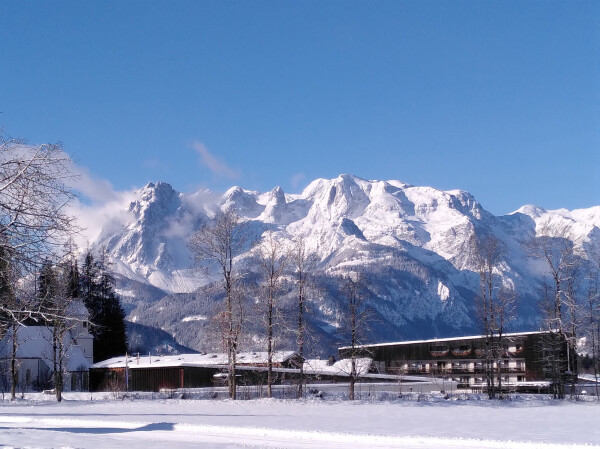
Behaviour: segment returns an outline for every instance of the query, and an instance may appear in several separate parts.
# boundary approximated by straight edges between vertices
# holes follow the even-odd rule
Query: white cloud
[[[69,180],[70,187],[74,188],[78,192],[85,198],[94,203],[106,203],[117,199],[119,195],[114,189],[110,182],[104,179],[97,178],[90,174],[88,169],[77,165],[72,160],[71,165],[71,171],[74,177]]]
[[[79,166],[71,160],[70,172],[74,176],[67,182],[78,194],[77,200],[70,205],[70,212],[75,216],[82,231],[76,241],[79,247],[83,249],[98,238],[102,231],[118,230],[129,221],[130,215],[126,208],[129,203],[135,199],[135,190],[123,191],[116,191],[109,181],[93,176],[87,168]]]
[[[292,187],[295,191],[299,186],[300,184],[305,178],[305,177],[304,173],[300,172],[292,176],[292,178],[290,180]]]
[[[97,202],[90,204],[86,204],[78,200],[71,205],[71,213],[77,217],[78,225],[83,229],[79,237],[76,242],[80,248],[85,248],[91,243],[97,240],[102,232],[115,232],[127,224],[131,217],[130,213],[126,209],[128,204],[135,199],[135,190],[122,192],[112,191],[112,199],[105,202]]]
[[[239,171],[234,170],[221,161],[211,153],[209,151],[201,142],[193,141],[192,147],[200,156],[200,163],[209,169],[213,174],[230,179],[237,179],[240,175]]]
[[[76,198],[67,205],[69,214],[77,218],[77,224],[81,231],[79,235],[75,237],[75,241],[81,250],[85,248],[99,236],[103,229],[112,229],[122,226],[129,221],[130,215],[127,211],[127,206],[134,198],[134,190],[128,191],[116,191],[107,180],[98,178],[92,175],[87,168],[79,166],[67,153],[62,150],[53,157],[62,162],[55,167],[51,166],[47,169],[60,167],[60,171],[54,174],[77,194]],[[9,152],[4,152],[0,157],[18,157],[31,158],[39,147],[28,145],[14,145]]]
[[[134,191],[129,192],[115,192],[115,199],[101,204],[88,205],[78,201],[72,205],[71,211],[77,218],[77,222],[83,229],[79,238],[75,241],[80,247],[84,248],[94,241],[96,241],[102,232],[115,232],[127,224],[131,216],[126,208],[128,203],[134,199]]]

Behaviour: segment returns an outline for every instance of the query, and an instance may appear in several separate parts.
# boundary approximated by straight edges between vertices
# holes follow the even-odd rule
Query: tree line
[[[247,222],[243,221],[233,210],[217,211],[213,220],[205,223],[190,238],[189,247],[199,265],[213,265],[220,275],[224,301],[217,315],[219,335],[228,358],[227,384],[230,398],[237,399],[236,365],[244,325],[251,321],[263,329],[266,358],[266,397],[272,397],[274,359],[277,339],[284,333],[293,335],[296,343],[295,351],[302,361],[306,355],[306,347],[312,336],[308,330],[307,325],[309,311],[308,304],[320,287],[316,273],[318,257],[308,250],[305,241],[300,237],[289,243],[278,239],[273,232],[267,231],[258,239],[253,239]],[[357,267],[355,271],[328,278],[337,286],[342,305],[337,315],[339,343],[350,345],[351,361],[346,373],[350,382],[349,398],[354,400],[354,386],[359,376],[358,359],[365,352],[358,347],[365,342],[373,316],[367,305],[369,294],[365,274]],[[306,381],[304,366],[301,362],[298,367],[297,396],[302,398]],[[239,257],[249,249],[253,252],[251,264],[255,272],[250,273],[247,266],[241,266]],[[249,291],[253,299],[252,307],[244,300]],[[285,310],[289,315],[284,318],[282,303],[285,299],[288,306]]]

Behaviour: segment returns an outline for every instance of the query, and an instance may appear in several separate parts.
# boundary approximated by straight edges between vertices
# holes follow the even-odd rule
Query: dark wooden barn
[[[159,391],[163,389],[198,388],[219,385],[224,377],[215,375],[227,372],[227,358],[225,354],[183,354],[172,356],[122,356],[94,364],[90,369],[90,391]],[[240,377],[240,385],[263,382],[266,377],[266,354],[260,352],[238,353],[238,373]],[[277,382],[291,376],[288,370],[299,368],[301,360],[295,352],[289,351],[279,351],[274,353],[273,364]]]
[[[119,367],[109,368],[90,368],[90,391],[126,390],[135,391],[158,391],[164,389],[192,388],[213,386],[213,377],[223,369],[217,367],[182,366],[174,367],[150,367],[146,366],[139,368],[134,367],[130,368]]]

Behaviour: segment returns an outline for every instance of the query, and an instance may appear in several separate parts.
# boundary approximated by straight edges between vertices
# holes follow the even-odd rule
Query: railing
[[[450,367],[445,365],[441,367],[433,364],[428,367],[422,366],[410,366],[406,368],[405,367],[397,366],[388,368],[388,372],[395,374],[432,375],[461,374],[484,374],[489,370],[485,365],[465,366],[452,366]],[[508,366],[500,364],[500,373],[525,373],[526,369],[525,363],[515,366]],[[493,367],[494,371],[498,372],[498,365]]]
[[[392,368],[388,370],[390,373],[399,374],[411,374],[415,375],[424,374],[438,375],[455,374],[485,374],[487,370],[483,367],[468,368],[468,367],[436,368],[420,368],[410,367],[408,368]],[[525,367],[508,367],[500,366],[500,373],[525,373]],[[497,372],[497,367],[492,368]]]

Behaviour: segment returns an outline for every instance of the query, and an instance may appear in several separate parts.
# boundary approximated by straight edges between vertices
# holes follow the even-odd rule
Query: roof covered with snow
[[[349,376],[351,373],[351,368],[352,359],[344,359],[337,361],[333,364],[330,364],[328,360],[313,359],[305,361],[303,368],[306,374],[318,374],[344,376]],[[358,376],[363,376],[367,374],[372,364],[373,359],[364,357],[366,358],[356,358],[355,361],[356,366],[355,368]]]
[[[122,368],[127,365],[130,368],[168,367],[191,366],[201,367],[224,366],[228,365],[228,356],[224,353],[210,353],[206,354],[187,354],[160,356],[141,356],[129,355],[126,362],[126,356],[116,357],[94,364],[91,368]],[[243,365],[247,364],[254,365],[262,365],[267,364],[267,352],[245,352],[237,354],[237,365]],[[297,354],[293,351],[274,351],[272,359],[274,363],[284,363]]]
[[[17,328],[17,351],[16,355],[17,359],[42,359],[50,368],[53,359],[52,332],[51,328],[44,326],[22,326]],[[66,369],[69,371],[87,370],[91,364],[86,358],[81,348],[74,343],[69,332],[64,338],[64,346],[66,349]],[[0,359],[10,359],[12,331],[8,331],[0,343]]]
[[[472,336],[453,337],[441,338],[437,338],[421,340],[402,341],[396,342],[376,343],[357,346],[355,347],[359,348],[379,347],[386,346],[406,345],[422,343],[436,343],[443,342],[460,341],[485,338],[485,335],[474,335]],[[543,334],[550,332],[548,331],[533,331],[529,332],[507,333],[503,334],[503,338],[519,337],[523,336]],[[339,347],[340,350],[345,349],[350,349],[350,346]]]

